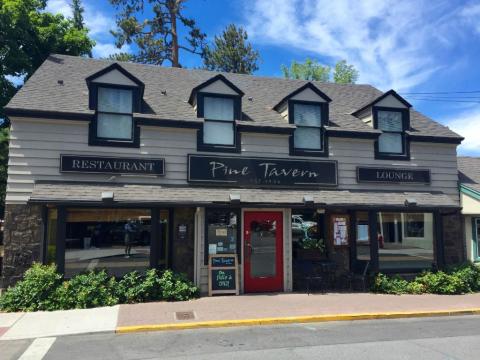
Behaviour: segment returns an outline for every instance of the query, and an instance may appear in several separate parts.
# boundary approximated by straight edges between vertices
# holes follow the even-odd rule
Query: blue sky
[[[194,18],[201,29],[211,38],[232,22],[247,29],[251,42],[260,52],[262,58],[257,75],[281,76],[280,66],[295,60],[303,61],[306,57],[316,58],[322,63],[330,65],[341,59],[345,59],[360,71],[359,83],[369,83],[385,91],[392,88],[405,96],[416,109],[455,130],[466,138],[459,150],[459,154],[480,156],[480,70],[478,63],[480,52],[480,1],[430,0],[364,0],[360,1],[326,0],[188,0],[185,5],[185,14]],[[115,10],[107,0],[83,0],[85,21],[90,30],[90,34],[97,42],[94,52],[94,57],[104,57],[118,51],[108,30],[115,28]],[[47,10],[70,16],[69,0],[48,0]],[[202,63],[197,56],[181,52],[181,64],[187,67],[198,67]]]

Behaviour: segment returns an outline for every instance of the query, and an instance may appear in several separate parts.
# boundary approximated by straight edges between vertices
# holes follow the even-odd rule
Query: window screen
[[[218,145],[226,145],[233,146],[235,143],[234,118],[234,101],[232,98],[214,97],[209,97],[207,96],[203,98],[204,112],[204,117],[205,121],[203,129],[203,141],[205,144]]]
[[[297,127],[294,134],[294,145],[296,149],[322,150],[322,132],[321,128],[322,124],[322,118],[321,105],[296,104],[293,105],[294,118],[294,122]]]
[[[382,130],[383,134],[379,136],[378,145],[378,150],[380,153],[395,154],[402,154],[405,152],[404,147],[404,135],[403,114],[399,111],[384,111],[378,110],[377,115],[378,129]]]
[[[98,90],[97,138],[109,139],[130,140],[133,136],[133,131],[132,106],[133,98],[131,90],[110,88],[104,88],[100,87]]]

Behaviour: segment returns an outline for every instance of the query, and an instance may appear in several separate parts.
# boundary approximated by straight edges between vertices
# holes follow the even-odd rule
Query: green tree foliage
[[[330,77],[330,67],[319,64],[317,60],[307,58],[303,64],[293,60],[289,68],[282,64],[282,71],[285,78],[294,79],[299,79],[311,81],[315,81],[328,82]]]
[[[109,60],[124,62],[134,62],[134,57],[132,54],[124,52],[119,53],[113,54],[112,54],[107,57],[108,61]]]
[[[253,49],[251,44],[247,42],[248,38],[247,32],[241,27],[237,28],[234,24],[230,24],[223,32],[220,36],[215,36],[212,47],[206,46],[203,55],[204,69],[211,70],[247,74],[251,74],[258,69],[257,61],[259,60],[259,52]]]
[[[84,20],[83,16],[84,10],[83,6],[81,4],[81,0],[72,0],[71,9],[72,7],[73,17],[73,23],[75,28],[80,30],[85,28]]]
[[[289,68],[284,65],[282,65],[281,69],[285,78],[294,79],[299,79],[311,81],[330,82],[331,80],[331,67],[320,64],[317,60],[308,58],[302,63],[293,60]],[[348,65],[344,59],[336,63],[333,73],[333,82],[342,84],[355,83],[358,78],[358,72],[353,65]]]
[[[351,84],[355,83],[358,79],[359,74],[353,65],[348,65],[345,59],[337,62],[334,69],[333,78],[335,83],[344,84]]]
[[[125,44],[135,43],[138,48],[138,53],[132,56],[132,60],[140,63],[162,65],[166,59],[171,62],[172,67],[180,67],[179,49],[196,54],[202,55],[206,35],[197,27],[194,20],[183,15],[184,4],[187,0],[108,0],[118,9],[117,22],[118,30],[112,32],[116,39],[116,45],[120,48]],[[179,30],[186,33],[183,43],[179,43]],[[180,30],[178,25],[183,26]]]
[[[12,77],[29,78],[33,73],[51,53],[57,53],[73,55],[88,55],[95,44],[87,35],[87,29],[77,29],[74,25],[74,21],[70,19],[65,19],[62,15],[45,12],[46,0],[0,0],[0,126],[7,128],[9,124],[4,115],[3,108],[19,88],[11,81]],[[0,136],[0,202],[2,205],[5,192],[8,143],[8,129],[3,129]]]

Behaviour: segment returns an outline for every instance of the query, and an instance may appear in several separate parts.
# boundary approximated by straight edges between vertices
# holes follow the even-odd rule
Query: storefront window
[[[324,226],[324,214],[320,213],[315,210],[292,210],[292,221],[291,225],[292,233],[292,238],[294,253],[294,258],[302,258],[302,250],[318,250],[318,256],[322,255],[326,253],[324,237],[325,233]]]
[[[368,212],[356,212],[356,251],[358,260],[362,260],[369,261],[371,257],[370,252],[369,226],[368,216]]]
[[[237,229],[238,224],[237,217],[237,212],[229,210],[215,209],[207,209],[206,213],[207,225],[207,237],[208,253],[209,255],[220,254],[237,254]]]
[[[65,249],[65,274],[67,278],[84,271],[95,269],[106,269],[110,275],[119,277],[133,270],[142,271],[150,266],[150,250],[151,218],[150,209],[103,209],[71,208],[67,210]]]
[[[429,213],[378,213],[378,234],[379,256],[379,264],[380,270],[393,269],[423,269],[430,268],[434,260],[434,255],[433,246],[434,242],[433,229],[433,214]]]
[[[47,219],[48,219],[46,239],[47,240],[46,245],[46,254],[45,259],[47,264],[55,263],[56,259],[56,247],[57,227],[57,223],[58,211],[54,208],[49,208],[48,211],[48,215]]]

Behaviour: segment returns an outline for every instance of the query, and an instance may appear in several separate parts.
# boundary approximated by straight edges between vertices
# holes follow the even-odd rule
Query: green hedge
[[[198,297],[199,289],[182,274],[177,274],[169,270],[161,272],[154,269],[147,270],[144,275],[134,271],[127,274],[119,280],[107,275],[105,270],[91,271],[77,275],[69,280],[64,281],[61,274],[57,273],[55,265],[47,265],[35,264],[25,272],[24,278],[13,287],[8,288],[0,298],[0,310],[8,312],[21,311],[44,311],[89,308],[127,303],[135,303],[153,301],[182,301]]]
[[[379,274],[375,277],[374,282],[371,290],[378,293],[393,294],[422,294],[426,293],[447,295],[462,294],[480,291],[480,267],[470,263],[463,265],[451,268],[444,271],[430,272],[424,272],[417,276],[414,280],[408,281],[398,276],[390,277],[384,274]]]

